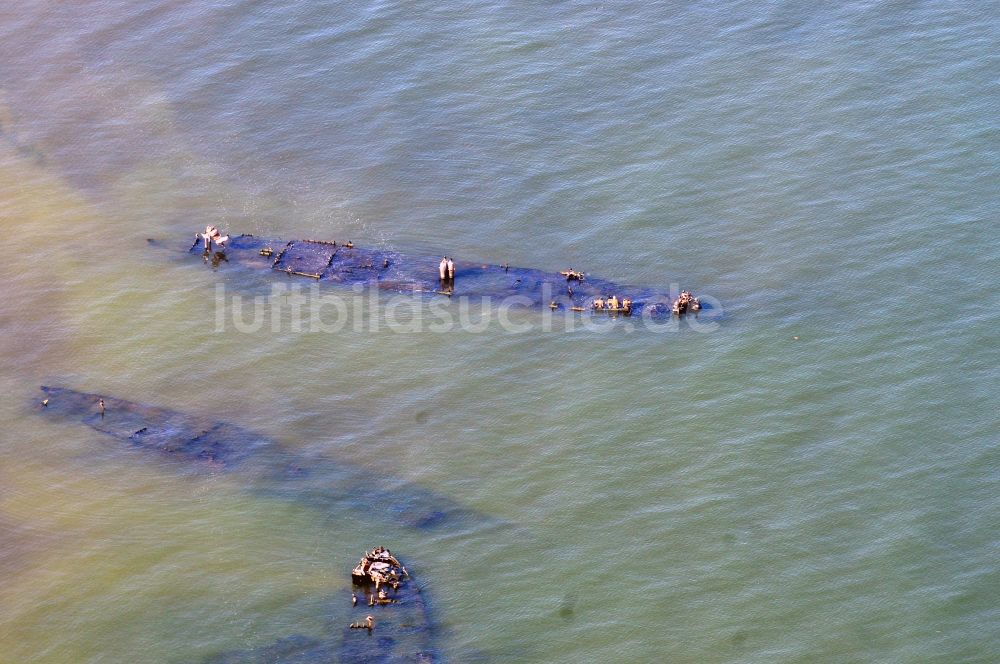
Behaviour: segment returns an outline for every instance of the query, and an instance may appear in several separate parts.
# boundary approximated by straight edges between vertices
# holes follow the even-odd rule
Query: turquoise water
[[[0,315],[4,423],[0,472],[0,662],[198,662],[224,651],[259,648],[291,634],[322,635],[350,620],[346,573],[363,549],[382,542],[408,559],[430,591],[447,661],[620,662],[990,662],[1000,658],[998,389],[996,184],[1000,154],[997,112],[1000,33],[989,3],[844,3],[822,10],[794,3],[557,3],[544,7],[487,2],[338,4],[229,2],[23,3],[0,10],[0,214],[7,236]],[[571,265],[620,282],[689,288],[721,303],[718,326],[653,332],[616,327],[510,334],[496,324],[481,331],[296,333],[287,318],[251,334],[216,329],[216,285],[256,292],[235,273],[146,246],[146,238],[185,239],[208,222],[233,232],[331,238],[556,270]],[[337,513],[249,492],[236,475],[190,474],[82,428],[38,419],[29,406],[38,385],[53,382],[235,421],[301,451],[355,461],[512,524],[513,530],[416,534],[364,513]]]

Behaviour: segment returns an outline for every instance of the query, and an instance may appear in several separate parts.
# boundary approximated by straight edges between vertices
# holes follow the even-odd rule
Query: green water
[[[997,660],[1000,462],[997,450],[997,178],[1000,150],[996,116],[997,29],[988,4],[845,3],[824,11],[793,3],[603,4],[573,1],[543,8],[487,2],[344,5],[239,2],[20,4],[0,11],[0,219],[7,243],[0,269],[0,416],[0,662],[198,662],[221,652],[264,647],[285,636],[337,634],[350,614],[347,572],[362,550],[382,542],[410,560],[431,598],[447,661],[619,662],[988,662]],[[398,332],[366,325],[332,334],[295,332],[287,311],[255,333],[216,329],[216,285],[253,296],[261,284],[146,243],[147,238],[186,240],[208,222],[230,231],[293,237],[335,238],[555,270],[571,265],[620,282],[688,287],[720,302],[722,315],[712,329],[529,331]],[[193,473],[77,425],[53,423],[32,413],[39,384],[55,383],[238,422],[298,451],[348,459],[512,524],[512,529],[418,534],[372,516],[254,494],[236,474]]]

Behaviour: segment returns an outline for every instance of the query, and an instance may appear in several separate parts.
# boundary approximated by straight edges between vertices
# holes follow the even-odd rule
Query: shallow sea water
[[[0,221],[8,244],[0,269],[0,416],[0,662],[198,662],[221,652],[262,647],[290,634],[321,635],[349,620],[347,571],[364,548],[383,543],[406,557],[430,592],[446,661],[617,662],[990,662],[1000,657],[998,391],[996,182],[1000,163],[997,81],[1000,32],[987,4],[847,2],[824,10],[787,2],[605,3],[568,1],[540,7],[484,1],[455,3],[157,2],[20,2],[0,10]],[[687,287],[720,303],[718,320],[657,331],[612,326],[544,331],[532,313],[513,316],[532,329],[399,333],[386,327],[384,306],[363,310],[361,330],[297,333],[287,310],[256,332],[217,331],[216,286],[252,297],[271,283],[146,243],[147,237],[181,245],[208,222],[237,233],[338,239],[555,270],[571,265],[623,283]],[[131,450],[84,427],[41,419],[33,411],[38,385],[53,383],[222,418],[268,435],[292,450],[351,460],[506,522],[511,527],[417,534],[372,515],[256,493],[235,474],[199,473]]]

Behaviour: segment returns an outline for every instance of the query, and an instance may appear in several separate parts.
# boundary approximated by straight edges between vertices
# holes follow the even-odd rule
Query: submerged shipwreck
[[[365,519],[380,519],[393,525],[425,530],[445,526],[451,528],[492,527],[502,522],[461,507],[447,498],[415,486],[403,484],[364,468],[319,457],[307,457],[290,451],[271,439],[233,424],[99,394],[45,386],[34,410],[43,416],[64,421],[76,421],[125,444],[123,451],[134,450],[179,463],[183,468],[238,473],[249,490],[265,495],[288,498],[322,510],[363,515]],[[424,594],[404,566],[386,549],[379,547],[365,553],[364,564],[352,574],[355,585],[372,590],[362,604],[355,595],[354,607],[365,609],[369,615],[349,626],[338,625],[321,637],[294,635],[258,649],[223,652],[206,660],[214,664],[290,662],[435,662],[439,660],[435,626]]]
[[[431,664],[443,660],[438,640],[439,632],[424,592],[396,558],[384,547],[376,547],[361,558],[385,573],[390,566],[399,576],[393,585],[380,580],[376,590],[371,575],[360,577],[352,573],[355,588],[351,595],[351,606],[343,612],[331,605],[330,611],[339,617],[329,621],[330,625],[323,636],[293,635],[256,649],[224,651],[205,660],[203,664],[273,664],[277,663],[318,664],[366,662],[377,662],[385,664],[422,663]],[[350,616],[351,623],[338,622],[341,616]],[[331,600],[340,606],[343,594]],[[365,595],[368,599],[359,599],[358,593]]]
[[[137,449],[181,463],[184,468],[217,472],[240,472],[249,490],[259,494],[290,499],[325,511],[344,510],[367,517],[380,518],[391,524],[422,530],[442,528],[482,528],[502,525],[501,521],[463,507],[446,497],[418,486],[400,482],[382,472],[321,456],[307,456],[288,449],[270,438],[230,423],[108,396],[59,387],[43,386],[37,409],[44,416],[79,422],[127,445],[127,449]]]
[[[352,592],[352,605],[366,612],[365,618],[350,623],[347,629],[366,631],[373,638],[361,638],[346,633],[341,650],[341,661],[404,661],[435,662],[438,654],[433,650],[433,628],[430,613],[420,588],[414,583],[406,569],[387,548],[379,546],[365,553],[350,575],[357,591]],[[358,601],[357,589],[368,597],[363,603]]]
[[[522,306],[603,315],[644,315],[656,317],[694,313],[708,307],[688,292],[671,294],[649,288],[621,285],[571,268],[556,272],[514,267],[504,264],[490,264],[416,255],[406,255],[386,249],[357,246],[350,242],[314,240],[281,240],[250,235],[226,236],[217,253],[206,247],[205,234],[198,234],[188,252],[212,259],[214,265],[225,263],[307,279],[323,285],[363,285],[390,292],[503,299],[518,295],[514,303]]]

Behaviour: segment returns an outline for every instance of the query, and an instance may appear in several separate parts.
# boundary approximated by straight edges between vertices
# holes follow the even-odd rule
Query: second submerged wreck
[[[413,485],[395,482],[360,467],[318,457],[304,457],[261,435],[229,423],[109,396],[59,387],[42,387],[42,396],[36,403],[36,412],[51,419],[81,423],[123,444],[121,448],[175,461],[187,468],[239,473],[249,490],[296,500],[326,511],[355,512],[385,523],[424,530],[443,526],[450,528],[494,526],[500,522],[462,507],[449,499]],[[353,579],[355,584],[371,592],[362,603],[355,601],[353,606],[368,613],[351,627],[337,621],[321,636],[292,635],[259,649],[226,651],[205,659],[212,664],[245,664],[357,662],[439,662],[436,628],[425,596],[403,565],[386,549],[379,547],[365,554],[367,562]]]
[[[421,530],[487,527],[501,525],[500,521],[461,506],[451,499],[413,484],[403,483],[359,465],[319,456],[309,456],[298,453],[265,436],[227,422],[102,395],[60,387],[43,386],[38,412],[46,417],[79,422],[130,447],[184,463],[186,467],[222,472],[239,472],[251,491],[304,503],[325,511],[344,510],[383,520],[387,523]]]

